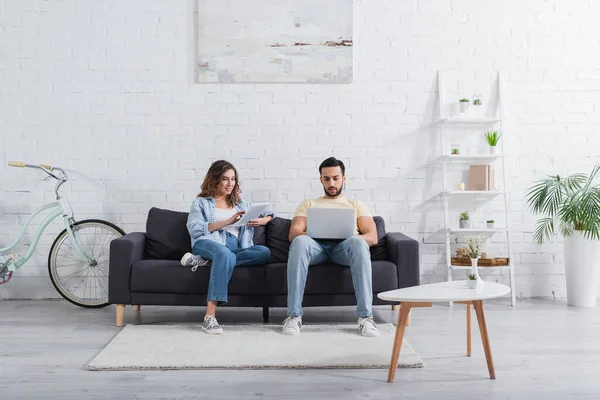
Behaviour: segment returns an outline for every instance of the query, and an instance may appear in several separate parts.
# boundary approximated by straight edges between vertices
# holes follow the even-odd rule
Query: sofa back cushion
[[[154,207],[149,210],[146,226],[146,258],[173,260],[178,260],[187,252],[191,252],[191,240],[186,225],[187,223],[188,213],[169,210]]]
[[[271,262],[287,262],[289,253],[290,244],[288,240],[289,231],[291,226],[291,220],[283,218],[275,218],[266,226],[266,244],[271,251]],[[371,256],[371,260],[387,260],[386,242],[385,235],[386,237],[385,224],[383,218],[375,215],[374,220],[376,224],[378,239],[378,243],[370,248]]]

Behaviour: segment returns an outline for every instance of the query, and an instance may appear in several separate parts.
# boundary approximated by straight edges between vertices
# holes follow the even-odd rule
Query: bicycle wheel
[[[113,239],[123,236],[125,232],[117,226],[107,221],[92,219],[75,222],[71,228],[78,239],[83,249],[92,260],[88,262],[81,257],[74,246],[66,228],[57,236],[50,250],[48,261],[49,276],[56,290],[63,298],[76,305],[87,308],[100,308],[108,305],[108,282],[110,243]]]

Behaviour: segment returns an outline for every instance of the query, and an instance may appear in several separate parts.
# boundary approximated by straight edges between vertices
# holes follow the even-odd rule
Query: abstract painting
[[[286,82],[315,83],[347,83],[353,80],[353,0],[198,0],[197,47],[198,82]]]

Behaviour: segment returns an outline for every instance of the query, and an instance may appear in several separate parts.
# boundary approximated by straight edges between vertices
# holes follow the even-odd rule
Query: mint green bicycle
[[[65,228],[55,239],[48,257],[48,269],[50,278],[55,288],[62,297],[75,305],[87,308],[99,308],[108,305],[108,281],[110,242],[114,239],[125,235],[124,231],[117,226],[104,220],[94,219],[75,221],[73,211],[67,199],[59,194],[60,187],[68,180],[68,176],[62,168],[42,164],[32,165],[19,162],[8,162],[9,166],[15,167],[39,169],[57,181],[55,188],[56,201],[42,206],[33,211],[22,227],[15,241],[7,247],[0,249],[0,285],[8,283],[13,276],[14,272],[30,259],[45,229],[54,219],[62,217]],[[32,242],[26,254],[22,256],[7,253],[20,243],[26,229],[37,215],[46,210],[52,210],[37,229]]]

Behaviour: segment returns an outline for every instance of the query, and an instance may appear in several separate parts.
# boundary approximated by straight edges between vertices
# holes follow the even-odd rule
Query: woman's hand
[[[236,213],[231,217],[225,221],[226,225],[230,225],[233,224],[239,220],[244,213],[245,215],[245,211],[240,211]]]
[[[258,218],[250,220],[247,225],[249,227],[256,227],[262,225],[266,225],[272,218],[271,216],[267,216],[269,217]]]

